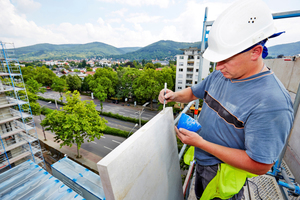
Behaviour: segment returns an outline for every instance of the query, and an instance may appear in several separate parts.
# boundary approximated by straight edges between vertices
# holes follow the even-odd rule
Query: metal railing
[[[190,166],[185,180],[183,186],[183,191],[184,195],[188,195],[190,193],[188,192],[187,194],[187,189],[190,188],[190,184],[191,176],[193,172],[194,166],[194,161]],[[196,101],[191,101],[180,113],[175,119],[174,121],[174,125],[176,125],[178,122],[182,114],[182,113],[186,113],[189,109],[195,102]],[[188,145],[184,144],[183,145],[178,155],[179,157],[179,161],[181,160],[187,146]]]

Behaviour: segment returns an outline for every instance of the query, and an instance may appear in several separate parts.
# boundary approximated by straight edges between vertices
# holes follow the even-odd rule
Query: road
[[[89,142],[86,142],[80,147],[86,150],[102,157],[104,157],[114,149],[120,144],[127,139],[124,138],[110,135],[103,135],[100,140],[96,139],[94,141],[87,143]]]
[[[80,147],[99,156],[104,157],[121,143],[126,140],[126,138],[115,136],[105,134],[100,140],[96,139],[90,143],[86,142]],[[138,115],[136,113],[140,108],[124,106],[118,104],[114,104],[105,102],[103,104],[103,111],[107,112],[118,113],[124,116],[128,116],[134,118],[138,118]],[[109,122],[106,124],[110,127],[116,128],[121,130],[130,131],[134,132],[138,130],[138,126],[134,128],[135,123],[128,122],[104,116],[100,116],[105,118]],[[157,111],[145,110],[142,115],[142,120],[149,120],[155,116],[159,112]],[[38,102],[41,106],[45,106],[52,109],[56,109],[55,103],[46,103],[48,102],[38,100]],[[53,92],[47,92],[45,96],[43,95],[46,98],[51,98],[53,99],[59,95],[58,93],[54,94],[55,97],[53,97]],[[36,126],[41,129],[40,120],[40,116],[35,116],[34,118]],[[99,100],[94,100],[95,104],[97,105],[96,109],[100,111]],[[82,100],[91,100],[90,97],[83,96]],[[43,120],[45,116],[41,115],[41,117]],[[59,108],[63,106],[58,105]]]
[[[129,122],[124,121],[109,117],[100,115],[100,116],[104,118],[108,121],[107,125],[110,127],[115,128],[122,130],[129,131],[135,132],[136,131],[138,127],[137,127],[132,130],[132,129],[135,125],[135,123]],[[55,104],[51,103],[46,103],[48,102],[38,100],[37,102],[42,106],[45,106],[52,109],[56,109],[56,108]],[[58,105],[58,107],[63,107],[59,105]],[[44,118],[44,116],[41,117]]]
[[[138,119],[138,114],[137,112],[142,109],[141,106],[137,107],[129,106],[122,106],[120,102],[120,104],[116,104],[105,102],[103,102],[103,111],[106,112],[117,113],[121,115],[130,117]],[[155,110],[153,111],[148,108],[150,107],[146,107],[144,110],[144,112],[142,114],[142,120],[149,120],[153,118],[153,117],[159,112]],[[55,99],[59,100],[60,96],[58,92],[50,91],[48,91],[43,94],[39,94],[39,96],[41,96],[45,98],[54,99]],[[100,101],[97,99],[93,99],[94,103],[97,105],[95,109],[99,110],[101,109],[100,105]],[[81,95],[81,99],[84,100],[92,100],[90,96],[87,96]],[[52,109],[55,109],[55,106],[52,106]],[[44,101],[39,101],[39,103],[42,102]]]
[[[94,141],[90,142],[86,142],[80,147],[99,156],[102,157],[106,156],[106,155],[124,141],[126,140],[126,138],[115,136],[104,134],[99,141],[96,137]],[[41,129],[42,129],[41,125],[40,124],[40,116],[34,116],[35,126]],[[46,132],[53,134],[53,135],[55,134],[50,131],[48,131]],[[119,128],[118,125],[113,125],[116,127],[114,128]],[[45,116],[42,115],[41,117],[43,120]],[[113,122],[110,122],[106,125],[111,126],[108,124]],[[135,129],[132,131],[134,132],[137,130]],[[122,124],[122,121],[118,123]],[[134,125],[130,127],[132,128]]]

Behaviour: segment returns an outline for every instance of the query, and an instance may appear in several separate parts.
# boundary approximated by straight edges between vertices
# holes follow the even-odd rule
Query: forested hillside
[[[17,57],[18,55],[20,61],[47,60],[79,59],[90,58],[112,58],[116,60],[122,59],[137,60],[150,60],[154,59],[165,60],[174,60],[174,56],[182,53],[181,49],[185,49],[191,47],[196,47],[200,48],[201,42],[188,43],[184,42],[178,42],[167,40],[161,40],[142,48],[140,47],[129,47],[117,48],[113,46],[106,44],[98,42],[89,43],[85,44],[65,44],[61,45],[47,44],[39,44],[31,46],[19,48],[16,49]],[[284,44],[268,47],[269,51],[269,58],[273,57],[277,57],[279,55],[290,56],[300,54],[300,42],[296,42],[294,43]]]

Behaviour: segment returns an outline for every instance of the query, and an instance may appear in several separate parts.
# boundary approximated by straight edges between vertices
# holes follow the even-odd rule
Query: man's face
[[[220,70],[224,77],[230,79],[240,79],[247,78],[249,75],[249,69],[250,69],[247,63],[248,63],[249,59],[249,52],[243,52],[245,53],[238,54],[231,57],[225,60],[218,62],[216,66],[216,70]]]

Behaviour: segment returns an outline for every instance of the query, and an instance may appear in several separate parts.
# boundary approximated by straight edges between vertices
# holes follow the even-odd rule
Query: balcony
[[[191,80],[193,79],[193,75],[189,74],[187,74],[186,79]]]
[[[187,74],[193,74],[194,69],[192,68],[187,68]]]

